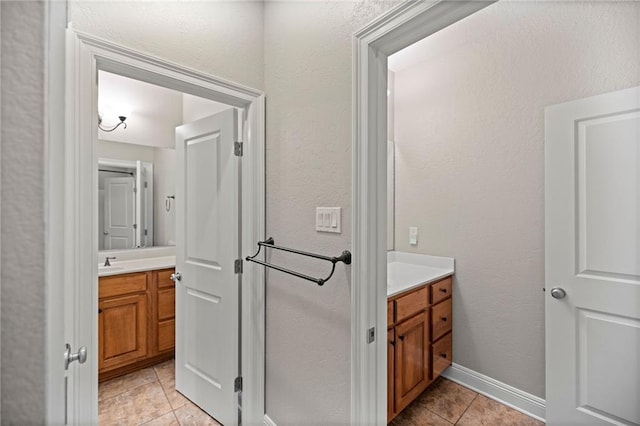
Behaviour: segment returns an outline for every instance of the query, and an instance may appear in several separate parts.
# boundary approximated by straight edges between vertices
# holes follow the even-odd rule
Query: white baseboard
[[[269,416],[265,414],[264,419],[264,426],[277,426]]]
[[[466,387],[536,419],[545,422],[546,412],[546,404],[545,400],[533,395],[467,368],[454,363],[441,375],[450,380]]]

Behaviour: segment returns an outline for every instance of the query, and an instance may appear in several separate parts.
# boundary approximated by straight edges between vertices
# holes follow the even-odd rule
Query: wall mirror
[[[175,245],[175,209],[180,200],[175,200],[175,133],[177,127],[217,113],[231,107],[213,101],[100,70],[98,74],[98,109],[100,120],[97,148],[98,188],[98,245],[100,251],[119,250]]]
[[[112,250],[150,247],[154,245],[153,202],[153,164],[149,162],[100,158],[98,162],[98,207],[99,250]]]

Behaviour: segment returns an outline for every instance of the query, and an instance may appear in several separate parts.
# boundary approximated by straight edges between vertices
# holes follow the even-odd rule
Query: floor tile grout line
[[[169,406],[170,410],[169,412],[173,414],[174,418],[180,423],[177,418],[175,414],[175,411],[168,396],[163,383],[162,382],[155,368],[155,366],[151,367],[153,368],[154,374],[155,374],[161,389]],[[166,415],[167,413],[163,414],[161,415]]]
[[[98,401],[99,405],[105,401],[114,398],[130,391],[137,388],[153,382],[146,382],[138,385],[132,388],[128,388],[116,394],[104,399]],[[144,371],[145,370],[138,370],[127,374],[123,376],[117,377],[103,382],[102,385],[114,380],[123,379],[124,377]],[[152,365],[152,367],[146,367],[153,370],[157,380],[160,382],[159,378],[155,372]],[[98,388],[100,387],[101,383],[98,383]]]
[[[447,423],[451,425],[455,425],[455,423],[453,423],[441,415],[428,408],[426,408],[426,412],[427,411],[442,419],[447,422]]]
[[[475,400],[478,398],[479,394],[480,393],[476,393],[476,394],[472,400],[454,424],[455,425],[457,425],[464,416]]]

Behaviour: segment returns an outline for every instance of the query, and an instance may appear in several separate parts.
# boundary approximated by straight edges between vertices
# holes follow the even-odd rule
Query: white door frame
[[[353,156],[352,235],[354,260],[352,269],[351,324],[351,424],[386,424],[387,383],[386,346],[387,314],[386,310],[387,288],[386,252],[387,196],[386,180],[387,154],[387,60],[388,56],[492,4],[494,0],[485,1],[467,0],[459,1],[424,0],[400,4],[356,33],[353,42]],[[367,343],[368,330],[374,327],[378,332],[374,344]]]
[[[239,108],[244,111],[242,186],[241,244],[243,257],[253,253],[257,241],[265,238],[265,151],[264,93],[259,91],[202,73],[68,28],[66,45],[67,55],[66,80],[66,139],[64,144],[64,202],[52,205],[64,218],[64,229],[50,229],[53,233],[64,239],[64,281],[51,284],[52,294],[64,294],[66,328],[53,313],[47,314],[53,329],[49,336],[64,334],[74,350],[83,345],[89,349],[89,357],[84,365],[72,364],[73,373],[70,377],[69,419],[81,423],[97,423],[97,328],[98,290],[97,267],[97,169],[97,71],[103,70],[199,96]],[[243,421],[248,424],[262,423],[264,415],[264,317],[264,268],[246,264],[242,277],[242,347],[241,366],[243,378]],[[55,357],[57,345],[63,348],[65,342],[50,342],[48,347]],[[47,380],[58,380],[60,374],[50,370]],[[50,394],[47,399],[53,405],[60,398]],[[62,348],[58,363],[62,365]]]

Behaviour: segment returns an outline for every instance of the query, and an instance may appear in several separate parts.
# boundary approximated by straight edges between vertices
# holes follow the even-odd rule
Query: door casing
[[[496,2],[471,0],[453,1],[442,0],[424,1],[403,2],[357,32],[353,39],[353,77],[352,198],[352,224],[353,258],[351,292],[351,424],[386,424],[387,379],[386,346],[385,332],[387,328],[386,297],[387,277],[386,262],[387,188],[386,184],[387,150],[387,60],[388,56]],[[367,343],[368,330],[374,327],[377,333],[374,343]]]
[[[66,81],[65,140],[51,150],[61,149],[64,153],[64,168],[58,168],[54,180],[56,187],[49,189],[49,193],[63,193],[63,203],[51,203],[49,215],[64,218],[62,227],[49,229],[53,241],[64,241],[62,261],[65,279],[52,274],[49,289],[51,294],[64,295],[64,322],[58,309],[49,309],[48,349],[51,357],[60,356],[59,363],[51,362],[52,366],[62,365],[62,351],[67,340],[75,351],[80,346],[87,346],[89,355],[85,365],[71,364],[69,379],[69,423],[97,423],[97,305],[98,301],[97,256],[97,169],[97,71],[103,70],[227,104],[243,110],[243,142],[241,239],[242,257],[252,254],[256,242],[265,238],[264,94],[260,91],[202,73],[68,28],[66,39]],[[243,350],[240,362],[243,375],[242,409],[244,422],[251,424],[262,424],[264,415],[264,273],[262,268],[245,264],[242,277],[243,286],[241,343]],[[48,419],[63,418],[64,405],[51,389],[61,389],[59,370],[55,367],[48,372]],[[56,303],[55,298],[49,298],[50,307]],[[56,342],[55,337],[64,336],[64,341]]]

